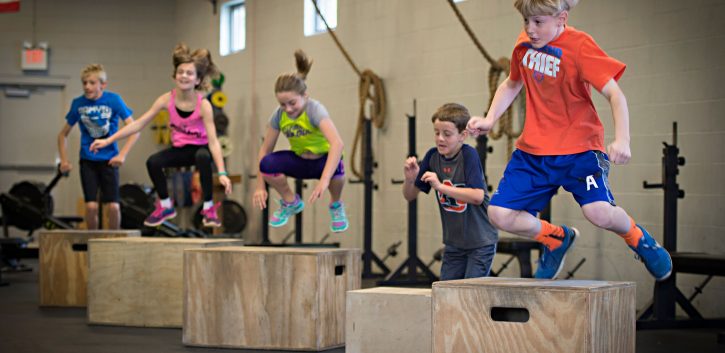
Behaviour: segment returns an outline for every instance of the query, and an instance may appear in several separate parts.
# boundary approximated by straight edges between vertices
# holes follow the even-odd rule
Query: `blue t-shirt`
[[[126,105],[121,97],[116,93],[105,91],[99,99],[95,100],[91,100],[82,95],[74,99],[70,109],[66,116],[67,125],[73,126],[80,120],[81,141],[80,156],[81,160],[102,161],[108,161],[117,155],[119,151],[118,146],[115,142],[94,153],[89,150],[90,146],[95,139],[109,137],[118,131],[119,120],[124,120],[132,115],[132,111]]]

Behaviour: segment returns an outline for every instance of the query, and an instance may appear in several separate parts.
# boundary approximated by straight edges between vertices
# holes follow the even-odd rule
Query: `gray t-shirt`
[[[479,157],[475,149],[464,143],[458,154],[449,160],[438,153],[437,148],[432,148],[427,152],[420,165],[420,170],[415,182],[416,187],[426,193],[430,193],[431,185],[420,180],[423,174],[428,171],[434,172],[442,183],[456,187],[483,189],[485,194],[483,203],[479,205],[466,204],[436,191],[436,197],[439,207],[443,229],[443,243],[463,249],[472,249],[496,243],[498,239],[498,232],[490,222],[487,211],[490,199],[488,194]]]
[[[321,120],[325,118],[329,118],[329,114],[325,107],[318,101],[313,99],[309,98],[305,108],[305,112],[306,112],[309,118],[310,123],[314,126],[318,128]],[[277,130],[280,130],[280,122],[283,110],[279,106],[273,113],[270,117],[269,122],[271,127]]]

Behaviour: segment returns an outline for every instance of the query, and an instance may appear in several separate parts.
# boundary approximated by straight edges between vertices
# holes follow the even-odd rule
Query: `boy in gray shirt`
[[[490,222],[486,210],[489,203],[489,197],[486,192],[486,186],[479,157],[475,149],[469,145],[462,143],[468,135],[466,127],[470,114],[464,106],[452,102],[440,107],[431,118],[434,125],[436,147],[429,149],[419,166],[415,157],[408,157],[404,166],[405,181],[402,194],[409,201],[415,199],[420,191],[427,193],[434,188],[439,206],[443,231],[443,242],[445,246],[441,270],[441,280],[483,277],[489,274],[496,249],[498,234]]]

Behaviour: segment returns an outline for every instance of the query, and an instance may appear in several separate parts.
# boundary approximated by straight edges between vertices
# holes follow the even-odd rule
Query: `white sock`
[[[168,208],[167,209],[172,207],[172,202],[170,198],[167,198],[160,200],[160,203],[161,207],[166,208]]]
[[[212,200],[209,201],[205,201],[203,204],[203,210],[207,210],[214,206],[214,201]]]

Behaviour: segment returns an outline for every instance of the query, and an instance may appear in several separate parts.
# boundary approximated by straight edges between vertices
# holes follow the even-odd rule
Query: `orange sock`
[[[635,221],[630,217],[631,224],[631,228],[629,230],[626,234],[619,234],[620,238],[621,236],[629,246],[636,247],[638,244],[640,239],[642,238],[643,234],[640,228],[636,226]]]
[[[561,245],[564,238],[564,229],[560,226],[553,225],[543,220],[540,220],[541,224],[541,231],[533,239],[543,244],[548,247],[552,251],[556,249]]]

